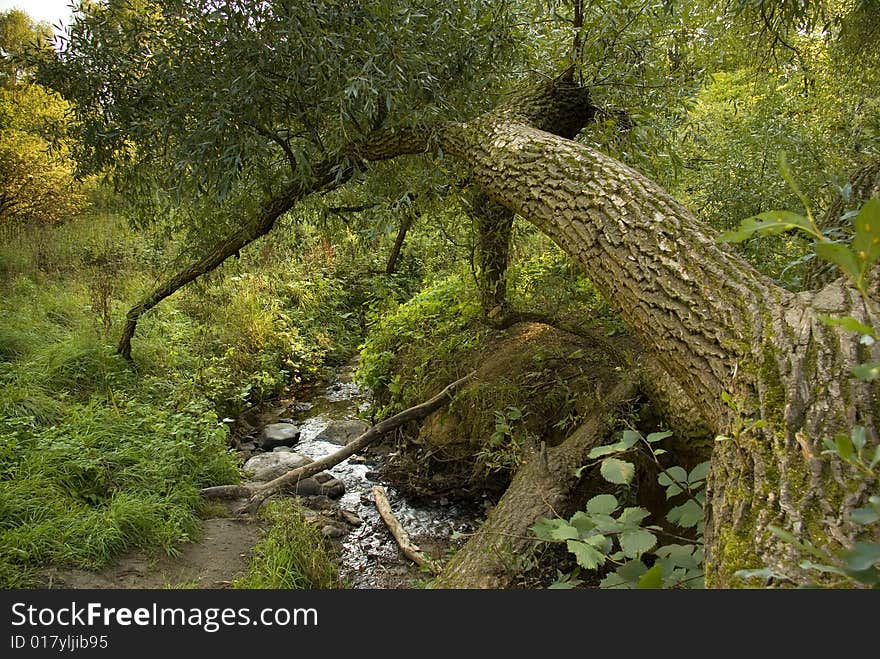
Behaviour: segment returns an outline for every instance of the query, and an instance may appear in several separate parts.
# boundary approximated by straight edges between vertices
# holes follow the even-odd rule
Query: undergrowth
[[[248,574],[232,582],[235,588],[250,589],[324,589],[340,587],[338,567],[325,545],[325,541],[319,528],[305,520],[297,503],[289,498],[268,501],[261,511],[261,517],[269,523],[270,527],[266,534],[254,548]]]
[[[287,386],[318,376],[324,362],[349,356],[358,342],[357,319],[343,317],[349,290],[332,261],[308,262],[250,252],[191,289],[184,289],[145,316],[133,344],[137,371],[115,354],[115,344],[126,310],[175,267],[167,262],[177,248],[145,233],[133,231],[113,215],[95,213],[62,225],[22,231],[0,248],[0,587],[15,588],[39,585],[48,566],[99,569],[122,552],[137,547],[174,553],[181,543],[198,537],[203,506],[200,487],[238,482],[238,464],[226,444],[228,428],[221,420],[277,395]]]

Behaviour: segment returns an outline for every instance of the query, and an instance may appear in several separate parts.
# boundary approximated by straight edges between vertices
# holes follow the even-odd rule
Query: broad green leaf
[[[865,570],[859,571],[852,571],[846,570],[847,575],[856,581],[872,588],[876,588],[880,587],[880,570],[874,567],[872,567]]]
[[[880,464],[880,445],[875,448],[874,455],[869,464],[869,468],[873,469],[877,464]]]
[[[579,565],[587,569],[593,570],[605,563],[605,555],[594,547],[581,541],[573,540],[567,540],[567,547],[568,551],[574,554]]]
[[[619,517],[620,522],[628,527],[637,526],[646,518],[650,516],[650,512],[644,508],[640,507],[626,507]]]
[[[657,432],[647,435],[646,440],[651,443],[658,442],[673,435],[672,431],[663,431],[661,432]]]
[[[603,477],[606,481],[617,484],[630,484],[634,475],[634,464],[614,458],[607,458],[602,461],[600,472]]]
[[[698,525],[703,520],[703,508],[693,500],[687,500],[684,504],[672,508],[667,515],[667,520],[684,528],[690,528]]]
[[[775,235],[795,229],[801,229],[812,235],[816,234],[809,220],[805,217],[789,211],[769,211],[746,219],[741,222],[737,230],[724,232],[721,234],[720,241],[737,243],[745,240],[755,235]]]
[[[806,560],[800,563],[798,566],[805,570],[812,570],[824,573],[831,573],[841,575],[845,575],[844,571],[837,567],[823,564],[819,564]]]
[[[858,214],[854,219],[855,232],[852,245],[853,250],[861,265],[861,272],[864,273],[880,256],[880,198],[872,197],[862,207]]]
[[[695,569],[699,568],[699,557],[695,556],[694,545],[687,545],[671,544],[659,547],[653,552],[660,558],[666,560],[670,564],[670,568],[675,567],[681,567],[689,569]]]
[[[841,269],[850,279],[854,283],[858,282],[861,272],[859,263],[854,252],[844,245],[838,243],[826,242],[818,242],[814,244],[814,249],[817,255],[824,260],[839,266]]]
[[[589,515],[583,511],[577,511],[570,519],[569,523],[578,530],[579,537],[584,537],[595,528],[595,525],[590,515]]]
[[[851,441],[856,453],[861,453],[866,443],[866,431],[864,426],[857,425],[852,428],[850,436]]]
[[[844,561],[847,572],[858,572],[866,570],[870,568],[880,560],[880,543],[866,542],[856,542],[852,549],[841,554],[841,557]]]
[[[844,461],[848,461],[852,457],[854,448],[851,438],[845,435],[841,434],[835,437],[835,444],[837,453]]]
[[[649,570],[640,560],[630,560],[605,577],[600,584],[600,588],[625,588],[632,589],[637,587],[638,579]]]
[[[850,316],[837,318],[825,315],[820,315],[819,318],[823,324],[830,326],[838,326],[847,331],[855,332],[864,335],[876,337],[875,330],[870,326],[865,324]]]
[[[618,520],[608,515],[602,514],[592,514],[592,520],[595,525],[596,530],[602,533],[618,533],[624,528],[623,524]]]
[[[638,558],[644,553],[651,550],[656,544],[657,539],[654,534],[642,529],[627,530],[620,534],[619,539],[620,547],[626,556],[632,558]]]
[[[662,587],[662,565],[657,563],[641,576],[638,581],[638,589],[658,589]]]
[[[618,501],[613,495],[607,494],[602,494],[594,497],[589,500],[586,507],[587,511],[592,514],[601,514],[610,515],[618,506]]]
[[[575,539],[579,537],[578,530],[564,520],[543,518],[539,520],[529,528],[531,529],[539,539],[547,541],[560,541],[570,539]]]
[[[677,482],[683,484],[687,483],[688,479],[687,471],[683,468],[679,466],[671,466],[658,475],[658,483],[663,486],[667,486]]]
[[[557,570],[557,577],[555,581],[547,587],[550,589],[572,589],[584,582],[578,578],[579,569],[575,567],[575,570],[570,573],[563,573],[559,570]]]
[[[595,447],[588,453],[588,459],[593,459],[607,455],[622,452],[630,448],[622,442],[616,442],[618,443]]]
[[[567,579],[557,579],[548,586],[546,587],[549,589],[572,589],[583,583],[582,580],[578,579],[569,580]]]
[[[634,587],[625,579],[618,575],[616,571],[608,574],[600,581],[599,588],[602,589],[630,589]]]
[[[620,443],[624,445],[627,449],[632,447],[638,443],[641,438],[641,434],[636,431],[629,430],[625,430],[622,434],[622,438]]]
[[[607,556],[613,547],[613,541],[609,537],[599,534],[598,534],[587,537],[582,541],[592,546],[603,554]]]
[[[858,365],[852,369],[852,372],[855,377],[859,379],[868,381],[880,378],[880,362],[867,362]]]
[[[695,466],[687,476],[687,480],[690,485],[706,479],[710,466],[710,461],[705,461]]]

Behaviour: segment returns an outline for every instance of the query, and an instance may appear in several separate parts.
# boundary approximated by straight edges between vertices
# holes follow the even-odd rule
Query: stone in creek
[[[270,451],[279,446],[292,446],[296,444],[300,437],[300,429],[296,426],[290,423],[273,423],[264,427],[260,433],[257,442],[259,447],[265,451]]]
[[[360,526],[364,523],[356,514],[351,511],[344,509],[339,509],[338,514],[341,520],[352,526]]]
[[[327,427],[316,436],[315,440],[323,441],[343,446],[349,443],[367,431],[371,426],[365,422],[357,420],[334,420],[329,423]]]
[[[327,538],[340,538],[346,535],[347,531],[337,526],[333,525],[325,525],[322,530],[322,534]]]
[[[284,488],[287,493],[306,497],[321,496],[332,498],[339,498],[345,493],[345,484],[324,471],[312,477],[304,478],[290,484]]]
[[[278,446],[273,449],[272,452],[276,453],[293,452],[293,448],[286,446]]]
[[[246,462],[243,468],[244,473],[255,481],[265,482],[278,477],[292,470],[306,465],[314,461],[310,458],[296,452],[260,453],[252,457]]]

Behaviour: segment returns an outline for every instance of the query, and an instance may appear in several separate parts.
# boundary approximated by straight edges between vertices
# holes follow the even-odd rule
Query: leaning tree
[[[853,379],[852,367],[880,355],[880,349],[843,327],[822,322],[824,316],[846,317],[877,325],[869,301],[843,277],[814,292],[796,294],[780,288],[739,256],[658,184],[619,161],[570,138],[596,113],[587,90],[565,75],[499,98],[496,92],[520,77],[523,20],[508,3],[447,1],[362,3],[324,0],[257,2],[245,0],[180,0],[125,3],[111,1],[105,5],[89,4],[79,13],[57,58],[43,65],[44,78],[74,101],[84,167],[113,171],[117,184],[139,199],[155,201],[158,189],[191,205],[198,232],[217,236],[214,246],[132,308],[118,350],[129,359],[136,324],[143,313],[273,228],[277,220],[310,194],[339,187],[369,169],[369,163],[406,156],[458,158],[480,190],[476,206],[503,235],[495,249],[487,237],[482,264],[490,282],[503,269],[504,223],[515,212],[549,236],[583,268],[644,348],[654,368],[673,383],[666,403],[674,414],[691,415],[696,406],[714,434],[726,438],[714,444],[705,510],[707,584],[724,587],[736,584],[735,570],[769,565],[797,569],[793,545],[768,531],[772,524],[821,546],[853,546],[865,529],[852,523],[848,513],[864,504],[876,482],[857,478],[846,463],[822,458],[823,440],[860,425],[870,447],[878,444],[875,416],[880,410],[874,381]],[[490,285],[483,302],[486,309],[504,304]]]

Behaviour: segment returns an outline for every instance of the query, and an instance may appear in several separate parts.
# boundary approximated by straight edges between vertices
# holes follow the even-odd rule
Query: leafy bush
[[[658,459],[665,451],[654,445],[670,436],[670,432],[651,433],[645,437],[636,431],[626,430],[617,443],[593,448],[587,457],[593,461],[578,471],[599,466],[602,477],[609,483],[625,487],[631,483],[635,474],[635,464],[620,458],[639,449],[648,454],[659,468],[658,483],[666,488],[666,500],[683,500],[668,511],[666,518],[669,523],[692,535],[692,539],[684,544],[676,543],[660,544],[659,535],[686,540],[655,524],[644,526],[651,513],[641,506],[623,507],[619,498],[612,494],[602,494],[592,497],[587,503],[585,510],[576,512],[570,519],[541,519],[531,527],[537,538],[546,542],[565,542],[568,551],[575,555],[579,569],[596,570],[610,564],[615,568],[601,580],[600,588],[694,588],[703,586],[703,521],[704,489],[709,466],[708,462],[700,463],[688,472],[680,466],[662,467]],[[581,583],[576,574],[563,575],[550,587],[569,588]]]
[[[362,347],[360,364],[356,376],[359,383],[372,389],[378,418],[382,418],[423,399],[428,383],[441,380],[445,370],[455,369],[455,361],[452,357],[457,351],[475,344],[488,330],[480,324],[480,307],[475,288],[469,285],[463,274],[453,274],[431,285],[384,317],[373,329]]]

